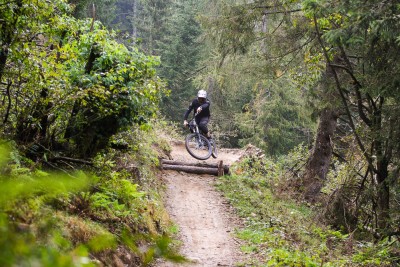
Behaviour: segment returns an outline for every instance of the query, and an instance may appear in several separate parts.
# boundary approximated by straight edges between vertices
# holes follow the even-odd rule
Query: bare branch
[[[302,11],[302,9],[293,9],[295,10],[291,10],[275,11],[267,12],[263,12],[264,15],[275,14],[280,14],[293,13]]]
[[[93,162],[80,159],[71,158],[67,157],[57,156],[58,157],[54,157],[48,160],[51,161],[66,161],[76,163],[87,165],[93,166]]]
[[[314,38],[309,38],[306,42],[290,50],[283,54],[273,57],[271,57],[267,58],[272,60],[276,59],[279,59],[284,57],[290,54],[297,52],[303,48],[314,40]]]

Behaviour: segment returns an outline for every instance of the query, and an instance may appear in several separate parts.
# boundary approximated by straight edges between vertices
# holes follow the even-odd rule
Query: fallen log
[[[184,171],[185,172],[199,174],[203,174],[218,175],[218,168],[201,167],[193,166],[175,165],[163,164],[162,168],[166,170]]]
[[[167,165],[171,165],[190,166],[208,168],[212,168],[223,169],[223,173],[225,174],[229,174],[230,172],[230,166],[228,165],[224,165],[221,160],[219,162],[214,164],[206,163],[186,162],[163,159],[162,158],[161,163],[162,166]]]

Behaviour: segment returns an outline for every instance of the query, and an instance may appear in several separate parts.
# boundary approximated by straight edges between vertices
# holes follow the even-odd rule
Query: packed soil
[[[218,177],[209,175],[199,175],[167,170],[162,173],[162,179],[164,179],[166,186],[166,193],[165,204],[172,220],[177,225],[179,233],[177,237],[182,243],[180,249],[180,253],[190,261],[183,264],[168,262],[157,262],[154,266],[159,267],[182,266],[191,266],[195,267],[200,266],[235,266],[244,260],[244,256],[240,250],[240,242],[234,236],[234,229],[240,226],[240,222],[229,203],[215,187]],[[202,162],[211,163],[216,163],[221,160],[225,163],[229,165],[239,159],[241,155],[241,150],[229,149],[223,149],[219,151],[218,159],[211,158]],[[184,146],[183,142],[172,142],[172,149],[171,156],[173,160],[195,163],[200,162],[189,155]]]

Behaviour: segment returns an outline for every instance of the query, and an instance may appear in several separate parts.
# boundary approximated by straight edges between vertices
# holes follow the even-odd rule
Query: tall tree
[[[168,28],[163,38],[163,43],[160,42],[158,55],[161,57],[161,65],[158,71],[162,77],[167,80],[170,92],[170,96],[163,99],[162,106],[162,110],[164,114],[173,120],[182,122],[183,118],[183,114],[190,101],[196,94],[196,89],[193,83],[193,79],[198,69],[202,46],[198,39],[201,33],[200,26],[197,20],[197,14],[199,10],[197,7],[197,1],[177,1],[173,7],[174,13],[169,17],[167,22]]]
[[[159,45],[163,43],[164,39],[167,35],[168,27],[168,20],[173,13],[174,4],[172,0],[152,0],[148,1],[140,0],[116,0],[117,16],[113,22],[114,27],[118,28],[122,33],[130,38],[132,42],[139,44],[146,53],[154,55],[159,55]]]
[[[1,49],[5,49],[4,65],[1,74],[0,88],[6,92],[2,100],[6,105],[0,106],[0,114],[2,121],[3,134],[28,148],[34,157],[40,157],[52,150],[52,146],[71,141],[65,146],[73,149],[63,152],[83,157],[91,156],[106,145],[109,137],[122,128],[134,123],[142,124],[157,111],[163,85],[155,73],[155,67],[159,61],[154,58],[146,56],[135,48],[128,48],[115,40],[115,34],[105,29],[100,22],[91,20],[78,20],[70,16],[71,8],[63,0],[59,1],[44,1],[11,2],[6,5],[0,5],[1,13],[6,15],[1,22],[6,27],[1,27]]]
[[[245,3],[237,1],[232,4],[220,3],[208,3],[215,6],[216,14],[211,14],[202,20],[210,46],[213,50],[209,61],[205,63],[207,67],[198,78],[206,86],[211,81],[214,85],[215,95],[220,98],[216,101],[220,104],[219,115],[225,123],[221,123],[225,129],[234,122],[237,127],[237,134],[242,143],[250,141],[266,149],[270,154],[278,155],[287,151],[295,145],[305,141],[309,142],[313,126],[311,119],[304,115],[309,113],[306,99],[302,97],[309,84],[295,85],[297,81],[293,70],[302,64],[302,55],[310,41],[304,34],[304,30],[300,27],[289,27],[294,24],[302,25],[303,17],[296,15],[300,8],[294,3],[285,5],[275,1],[260,1]],[[280,107],[281,103],[285,103],[286,109]]]
[[[126,43],[130,42],[138,45],[142,50],[152,54],[161,58],[161,64],[158,70],[159,75],[167,82],[170,93],[169,97],[164,97],[161,106],[164,114],[171,119],[177,121],[181,121],[184,110],[188,104],[189,99],[193,97],[195,89],[192,83],[192,78],[196,72],[201,46],[197,39],[200,33],[200,28],[196,19],[198,11],[198,1],[163,1],[157,0],[147,1],[137,0],[133,1],[121,0],[117,0],[117,11],[118,15],[113,27],[117,28],[122,32],[121,36],[121,40]]]
[[[3,99],[3,103],[8,103],[0,108],[3,116],[2,123],[3,133],[15,137],[17,134],[19,140],[32,140],[35,135],[41,136],[45,135],[46,127],[38,127],[39,122],[46,124],[47,113],[52,104],[48,97],[50,87],[59,85],[59,82],[55,78],[53,84],[46,81],[48,73],[44,72],[47,68],[46,58],[48,58],[48,54],[54,53],[54,46],[46,47],[47,44],[46,33],[55,30],[42,22],[48,20],[57,20],[59,16],[70,10],[68,5],[63,1],[44,2],[22,1],[11,1],[0,6],[0,13],[3,14],[1,21],[0,33],[0,86],[5,88],[5,95]],[[30,120],[30,127],[24,128],[21,124],[26,120]],[[24,134],[19,134],[15,129],[24,129]],[[58,67],[56,65],[51,74],[56,74]],[[58,57],[55,57],[48,61],[54,62]]]
[[[115,2],[118,0],[95,0],[97,1],[89,0],[69,0],[68,2],[72,5],[73,9],[73,16],[77,18],[83,19],[88,18],[93,18],[93,17],[97,20],[101,22],[108,27],[111,27],[112,23],[119,14],[116,13],[116,9]]]
[[[390,205],[390,189],[391,183],[389,179],[393,170],[391,164],[398,161],[398,141],[399,123],[398,118],[399,84],[398,80],[400,70],[399,57],[400,46],[398,41],[400,20],[398,16],[400,9],[396,1],[372,1],[367,4],[362,1],[343,2],[319,1],[305,1],[305,5],[308,16],[314,25],[322,53],[333,74],[336,89],[341,98],[343,109],[347,116],[347,120],[357,144],[368,165],[367,172],[376,191],[377,215],[377,227],[383,230],[388,226]],[[332,58],[336,58],[335,62]]]
[[[389,223],[391,186],[399,170],[398,164],[399,134],[398,110],[399,90],[399,5],[394,1],[351,1],[338,2],[327,0],[283,1],[272,1],[265,0],[247,2],[235,1],[228,5],[223,5],[219,15],[210,17],[203,24],[221,56],[218,67],[242,55],[258,55],[258,63],[265,59],[263,78],[270,78],[287,74],[305,88],[315,97],[312,102],[316,111],[320,114],[319,127],[314,148],[308,162],[305,180],[307,187],[306,194],[312,197],[318,194],[326,179],[335,146],[335,131],[337,119],[340,119],[340,125],[345,131],[343,135],[351,134],[355,143],[368,166],[360,182],[358,195],[368,188],[376,193],[369,200],[373,210],[374,228],[385,229]],[[247,118],[248,122],[263,117],[259,112]],[[345,151],[340,156],[342,160],[347,160]],[[251,130],[258,131],[263,127],[256,126]],[[222,80],[220,76],[215,76],[214,81]],[[251,108],[255,103],[250,100]],[[251,69],[246,64],[246,70]]]

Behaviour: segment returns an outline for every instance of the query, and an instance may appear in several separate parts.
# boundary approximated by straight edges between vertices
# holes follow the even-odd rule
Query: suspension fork
[[[199,130],[197,123],[196,125],[196,133],[199,141],[200,143],[201,138],[201,134]]]

